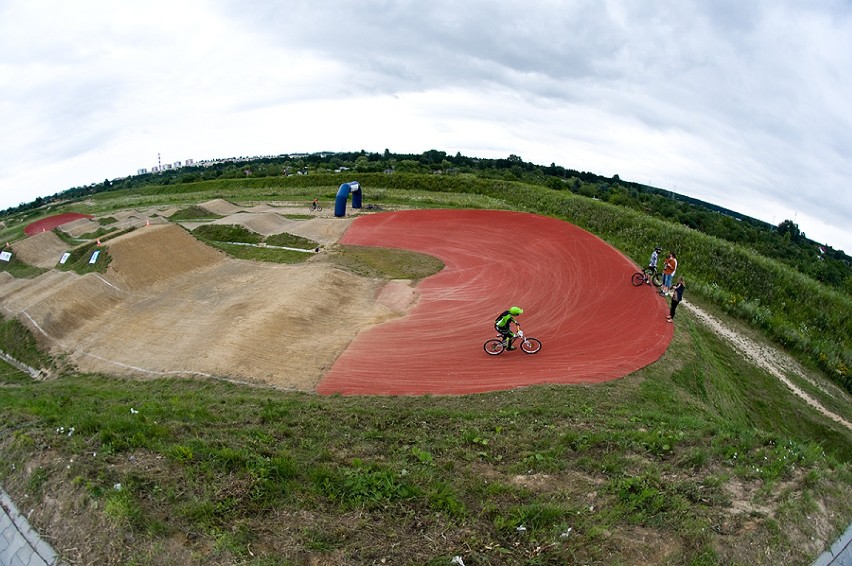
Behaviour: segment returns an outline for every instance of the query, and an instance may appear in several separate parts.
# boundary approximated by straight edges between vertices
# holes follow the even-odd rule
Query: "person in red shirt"
[[[668,294],[671,290],[673,278],[677,268],[677,260],[674,252],[671,251],[664,262],[663,271],[663,280],[660,294]]]

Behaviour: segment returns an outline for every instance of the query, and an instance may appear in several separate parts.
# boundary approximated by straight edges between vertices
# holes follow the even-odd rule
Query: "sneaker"
[[[517,348],[513,346],[511,346],[506,349],[510,350],[516,350]]]

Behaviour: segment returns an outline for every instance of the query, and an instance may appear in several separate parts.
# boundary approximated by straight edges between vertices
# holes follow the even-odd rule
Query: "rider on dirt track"
[[[499,315],[495,321],[495,328],[499,334],[503,337],[507,344],[507,349],[512,350],[516,349],[511,345],[516,335],[516,334],[511,331],[510,323],[514,323],[518,329],[520,327],[517,321],[514,317],[523,313],[523,309],[516,306],[514,306]]]

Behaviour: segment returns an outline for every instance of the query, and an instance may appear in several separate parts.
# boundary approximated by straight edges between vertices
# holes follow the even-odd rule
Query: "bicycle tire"
[[[486,353],[490,355],[499,355],[504,351],[505,347],[504,343],[501,339],[494,338],[486,341],[483,347]]]
[[[645,281],[645,276],[643,272],[637,272],[632,275],[631,281],[634,286],[641,286]]]
[[[662,274],[660,273],[655,273],[651,279],[652,282],[654,286],[659,287],[662,285]]]
[[[534,354],[541,350],[542,344],[538,339],[534,338],[524,338],[521,343],[520,347],[523,352],[527,354]]]

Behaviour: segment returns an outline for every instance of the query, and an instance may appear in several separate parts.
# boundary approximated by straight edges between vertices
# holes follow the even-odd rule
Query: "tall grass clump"
[[[0,315],[0,350],[20,362],[34,368],[47,368],[54,367],[54,363],[50,355],[40,349],[34,336],[21,322],[14,318],[7,318]]]

